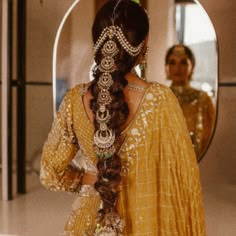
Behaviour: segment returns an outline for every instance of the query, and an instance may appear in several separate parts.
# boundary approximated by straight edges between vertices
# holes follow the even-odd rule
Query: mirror
[[[195,1],[190,1],[190,3],[176,1],[146,0],[139,3],[146,5],[150,20],[149,53],[147,61],[148,66],[145,71],[140,73],[145,74],[147,80],[159,82],[170,86],[171,82],[167,79],[165,63],[165,56],[168,48],[177,43],[182,43],[190,47],[194,54],[196,60],[196,64],[190,85],[208,96],[213,106],[214,113],[211,118],[210,125],[199,127],[204,124],[200,122],[203,117],[203,113],[199,111],[198,116],[194,117],[185,117],[192,122],[197,118],[199,122],[195,124],[201,131],[199,135],[208,127],[210,131],[202,146],[201,151],[197,152],[197,160],[201,160],[209,145],[212,137],[215,124],[215,119],[217,100],[218,70],[217,44],[215,32],[210,20],[201,5]],[[53,83],[54,111],[56,111],[66,91],[78,83],[88,82],[91,78],[91,68],[93,64],[93,54],[91,29],[96,10],[105,2],[104,0],[94,1],[76,0],[71,6],[64,17],[58,30],[54,46],[53,67]],[[193,141],[198,138],[193,137],[193,130],[189,130]],[[157,10],[157,1],[160,4]],[[186,114],[192,114],[192,112],[186,112]],[[196,101],[191,102],[196,103]]]
[[[193,0],[189,1],[175,1],[180,3],[176,4],[175,12],[176,46],[169,50],[165,58],[167,82],[177,98],[183,111],[198,161],[200,161],[208,147],[213,133],[215,122],[217,98],[217,79],[218,74],[217,67],[218,62],[217,53],[217,44],[215,30],[208,16],[200,4]]]

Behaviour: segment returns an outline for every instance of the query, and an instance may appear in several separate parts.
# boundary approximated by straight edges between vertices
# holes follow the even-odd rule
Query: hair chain
[[[110,27],[104,31],[100,37],[97,46],[97,50],[102,46],[101,52],[103,56],[101,62],[98,66],[98,70],[100,70],[101,74],[99,78],[97,83],[99,88],[98,97],[97,101],[99,106],[95,116],[96,121],[100,127],[94,132],[94,149],[96,154],[98,158],[104,160],[104,164],[106,165],[106,159],[112,158],[115,152],[116,152],[115,145],[116,134],[115,134],[114,130],[109,127],[111,116],[109,109],[109,104],[113,101],[110,92],[110,88],[114,82],[111,73],[117,69],[115,63],[114,57],[120,52],[115,41],[114,40],[114,36],[116,36],[116,27]],[[94,236],[114,235],[121,235],[124,227],[124,222],[121,218],[119,214],[113,209],[105,214],[104,219],[101,226],[98,217]],[[107,38],[109,39],[105,42]]]
[[[122,30],[119,26],[117,26],[111,25],[113,26],[105,27],[94,46],[94,53],[96,54],[107,38],[112,38],[110,37],[116,36],[116,37],[120,44],[127,53],[134,57],[135,56],[139,55],[139,54],[141,51],[144,44],[144,41],[141,42],[138,46],[134,47],[131,45],[125,36]]]

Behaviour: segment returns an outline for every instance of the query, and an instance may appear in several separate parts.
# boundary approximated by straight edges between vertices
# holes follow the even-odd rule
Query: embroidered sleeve
[[[41,183],[47,188],[54,191],[59,190],[71,192],[78,192],[80,188],[81,184],[81,179],[83,175],[83,171],[76,168],[71,165],[71,162],[76,153],[78,149],[78,144],[77,140],[76,135],[73,129],[71,95],[69,91],[66,95],[53,122],[51,130],[48,136],[47,140],[44,145],[43,150],[41,162],[40,179]]]

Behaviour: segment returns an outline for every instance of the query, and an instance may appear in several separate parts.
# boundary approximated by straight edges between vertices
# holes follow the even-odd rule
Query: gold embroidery
[[[124,130],[125,139],[120,149],[120,155],[122,159],[122,180],[121,189],[118,201],[118,210],[121,216],[125,221],[125,230],[124,235],[142,236],[149,235],[153,236],[162,235],[205,236],[204,218],[198,167],[183,115],[177,100],[169,88],[153,83],[147,90],[134,121]],[[77,137],[82,155],[91,170],[96,167],[96,157],[93,150],[93,124],[88,120],[82,103],[81,86],[77,86],[66,95],[65,104],[72,104],[67,114],[64,108],[68,105],[63,105],[59,114],[60,120],[56,121],[57,125],[53,129],[45,145],[42,160],[42,167],[41,174],[42,180],[46,186],[53,186],[60,190],[69,190],[68,186],[74,177],[74,173],[59,175],[64,181],[64,188],[57,174],[62,173],[71,162],[77,151],[75,145],[69,142],[70,138],[63,142],[61,129],[65,127],[71,138],[72,134],[67,122],[72,120],[74,133]],[[78,192],[79,201],[74,206],[65,228],[66,235],[82,235],[95,227],[94,222],[100,202],[100,198],[91,194],[81,196]],[[70,119],[66,118],[69,114]]]

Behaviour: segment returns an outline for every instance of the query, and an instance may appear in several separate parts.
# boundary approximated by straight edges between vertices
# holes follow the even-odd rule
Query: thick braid
[[[115,204],[117,199],[118,193],[118,189],[120,182],[121,178],[120,174],[121,170],[121,161],[119,155],[115,152],[111,158],[107,159],[99,159],[97,164],[98,172],[98,180],[95,185],[95,189],[100,193],[101,198],[103,202],[103,209],[99,210],[102,215],[116,209],[115,208]],[[110,89],[110,93],[113,101],[109,105],[109,109],[111,117],[108,127],[112,129],[115,133],[116,137],[119,137],[120,133],[120,129],[125,123],[127,119],[129,113],[129,109],[127,104],[125,100],[123,89],[127,83],[126,79],[117,70],[112,74],[112,78],[114,82]],[[99,90],[96,77],[100,75],[99,71],[95,71],[94,74],[95,79],[90,87],[93,98],[91,101],[91,108],[94,114],[96,114],[98,108],[97,99]],[[94,122],[96,129],[99,127],[99,123],[98,123],[95,118]]]
[[[119,144],[121,129],[126,122],[129,114],[129,108],[127,103],[125,99],[124,88],[128,83],[124,76],[131,70],[133,65],[136,58],[129,59],[131,56],[125,55],[128,57],[126,61],[123,61],[118,58],[124,58],[124,53],[127,54],[120,46],[119,53],[115,56],[116,66],[116,70],[110,73],[113,82],[109,89],[110,94],[111,98],[111,102],[107,105],[110,115],[110,119],[107,125],[109,129],[113,130],[116,138],[114,146],[119,148]],[[94,186],[100,195],[103,205],[99,212],[99,221],[101,222],[106,219],[106,215],[110,213],[117,213],[116,204],[119,192],[119,187],[121,180],[121,170],[122,166],[120,157],[117,153],[119,149],[115,148],[115,152],[108,158],[98,158],[97,168],[98,170],[98,179]],[[90,87],[90,90],[93,97],[91,101],[90,106],[95,116],[99,108],[99,92],[101,91],[99,87],[99,79],[101,78],[102,74],[99,68],[100,67],[96,67],[93,74],[94,78]],[[95,61],[103,61],[103,56],[99,51],[95,56]],[[95,134],[98,129],[99,131],[100,124],[96,118],[94,119],[95,129]],[[123,226],[123,222],[117,228],[117,232],[122,232]]]
[[[119,130],[125,123],[129,113],[129,111],[127,103],[125,100],[125,96],[123,90],[124,88],[127,84],[128,83],[124,76],[119,71],[115,71],[115,72],[111,74],[114,82],[112,86],[110,88],[110,93],[112,98],[112,102],[109,105],[109,109],[111,113],[111,118],[110,123],[107,125],[114,130],[117,134],[118,135],[120,130]],[[100,70],[95,70],[93,74],[94,78],[90,87],[91,95],[92,93],[93,98],[90,103],[90,107],[92,110],[95,115],[99,107],[97,103],[98,95],[100,90],[98,85],[97,82],[101,74]],[[95,118],[94,123],[96,128],[98,128],[99,123],[97,123]]]
[[[122,235],[124,224],[116,209],[121,179],[121,172],[122,168],[121,159],[118,154],[120,145],[120,141],[122,141],[121,132],[125,125],[129,114],[129,108],[125,98],[124,89],[128,83],[125,77],[132,69],[135,65],[144,45],[144,40],[147,35],[149,27],[147,15],[142,7],[132,1],[116,0],[111,0],[101,8],[95,19],[93,27],[94,51],[94,57],[96,65],[93,71],[94,80],[91,83],[89,89],[93,98],[90,100],[90,107],[93,112],[95,129],[94,134],[94,150],[98,159],[97,165],[98,173],[98,179],[94,186],[97,191],[100,195],[102,201],[102,205],[99,211],[98,225],[101,225],[95,229],[95,236],[106,235]],[[130,20],[130,16],[135,16],[135,21]]]

